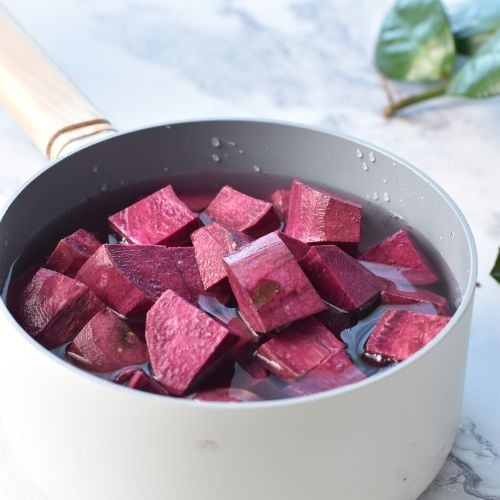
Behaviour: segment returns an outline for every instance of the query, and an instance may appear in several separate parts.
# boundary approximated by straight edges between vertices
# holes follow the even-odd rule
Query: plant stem
[[[444,83],[418,94],[414,94],[406,97],[398,101],[390,103],[388,106],[383,109],[384,116],[389,117],[394,115],[400,110],[404,108],[420,102],[425,101],[444,94],[447,88],[448,83]]]

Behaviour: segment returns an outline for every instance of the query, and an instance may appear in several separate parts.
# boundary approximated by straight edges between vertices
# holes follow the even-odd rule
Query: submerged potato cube
[[[40,343],[49,349],[55,348],[73,339],[87,322],[97,313],[104,308],[103,304],[86,285],[64,275],[41,267],[26,283],[13,305],[13,313],[17,320],[26,331]]]
[[[381,290],[384,286],[382,281],[363,266],[355,259],[334,245],[313,246],[302,260],[301,258],[300,264],[322,298],[336,307],[350,312],[365,308],[374,302],[379,296]]]
[[[202,281],[204,290],[208,290],[219,285],[227,278],[227,273],[222,258],[227,255],[237,250],[252,240],[252,238],[239,231],[227,229],[216,222],[197,230],[190,236],[193,244],[197,265]]]
[[[436,314],[443,316],[451,316],[451,311],[447,299],[440,295],[430,291],[422,289],[416,289],[412,291],[400,290],[394,286],[389,286],[381,292],[381,300],[383,304],[404,305],[419,304],[424,305],[428,305],[436,311]]]
[[[101,244],[97,238],[87,231],[80,229],[61,240],[47,260],[46,266],[48,268],[71,277],[74,277],[80,268],[95,251],[99,248]]]
[[[209,217],[211,221],[216,222],[229,229],[240,231],[254,238],[257,238],[278,228],[280,223],[279,219],[273,208],[272,204],[256,198],[244,194],[228,186],[224,186],[219,192],[206,209],[205,214]]]
[[[255,401],[259,401],[263,399],[251,391],[243,389],[233,388],[218,388],[197,392],[193,397],[194,400],[202,401],[235,403]]]
[[[176,195],[170,184],[108,218],[111,227],[124,237],[131,243],[145,245],[166,245],[170,246],[183,244],[188,241],[192,231],[199,227],[201,223],[196,214],[189,209]]]
[[[361,204],[349,199],[307,185],[294,179],[291,187],[287,222],[285,230],[286,234],[305,243],[334,243],[339,245],[343,244],[356,247],[360,240],[362,208]]]
[[[304,375],[321,363],[327,357],[332,353],[344,350],[344,344],[339,340],[321,323],[317,319],[310,317],[296,322],[276,335],[259,347],[256,354],[266,368],[275,375],[285,381],[292,381]]]
[[[119,318],[110,308],[101,311],[92,318],[77,335],[66,351],[67,358],[78,366],[87,370],[97,372],[110,372],[130,365],[141,364],[147,361],[147,349],[145,344],[136,333],[131,330],[126,323]]]
[[[358,256],[359,260],[378,263],[397,267],[399,272],[412,284],[417,285],[426,285],[433,284],[439,281],[439,277],[423,254],[419,250],[406,230],[401,229]]]
[[[156,380],[173,395],[181,395],[187,392],[189,388],[203,376],[211,371],[230,353],[238,338],[231,334],[228,329],[204,312],[200,310],[171,290],[166,290],[147,313],[146,324],[146,338],[152,371]]]
[[[387,310],[379,319],[366,344],[365,351],[368,355],[390,360],[402,361],[416,352],[433,339],[446,325],[450,321],[449,317],[425,314],[407,310]]]
[[[290,189],[276,189],[270,196],[271,201],[276,212],[282,220],[286,220],[288,213],[289,202],[290,196]]]
[[[224,258],[230,284],[239,306],[241,313],[252,328],[259,333],[268,332],[302,318],[310,316],[327,308],[307,278],[290,251],[276,233],[271,233],[243,247],[238,251]]]
[[[145,392],[162,395],[168,395],[168,391],[155,381],[140,368],[134,367],[129,367],[120,371],[114,378],[114,382],[125,385],[127,387]]]

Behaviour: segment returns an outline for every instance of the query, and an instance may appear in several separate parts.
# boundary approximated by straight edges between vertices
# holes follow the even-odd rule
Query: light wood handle
[[[56,159],[69,144],[86,137],[91,138],[113,130],[111,124],[103,118],[72,83],[62,73],[33,41],[0,6],[0,100],[24,128],[37,147],[50,159]]]

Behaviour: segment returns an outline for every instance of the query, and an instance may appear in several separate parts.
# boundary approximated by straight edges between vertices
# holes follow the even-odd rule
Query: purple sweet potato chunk
[[[311,246],[301,241],[291,237],[283,232],[277,230],[276,234],[280,237],[280,239],[284,242],[295,258],[298,261],[304,257],[308,252]]]
[[[290,196],[290,189],[277,189],[271,194],[270,199],[276,212],[282,220],[286,220],[288,213],[289,202]]]
[[[179,270],[183,259],[179,257],[179,248],[169,248],[159,245],[113,245],[105,244],[83,265],[77,275],[77,279],[85,284],[111,308],[123,315],[133,315],[146,312],[156,299],[167,289],[171,289],[188,300],[195,301],[197,295],[195,291],[196,283],[186,281],[186,275]],[[194,263],[194,255],[193,250],[186,247],[183,251],[183,255],[190,254],[193,274],[197,271]],[[195,279],[196,275],[190,274],[191,278]]]
[[[69,346],[66,352],[67,358],[79,367],[96,372],[110,372],[130,365],[144,363],[148,360],[146,344],[114,312],[106,308],[94,316],[82,329]]]
[[[358,256],[359,260],[374,262],[399,267],[400,271],[410,283],[417,285],[427,285],[435,283],[439,281],[439,277],[430,264],[423,253],[421,253],[406,230],[402,229],[392,235]]]
[[[229,229],[240,231],[254,238],[256,238],[275,230],[279,227],[280,222],[278,217],[273,208],[272,204],[259,199],[254,198],[240,192],[228,186],[224,186],[219,192],[206,209],[205,214],[209,217],[211,221],[216,222]]]
[[[252,241],[252,238],[239,231],[227,229],[217,223],[214,223],[196,230],[191,236],[195,254],[197,266],[202,280],[204,290],[212,289],[213,287],[221,285],[227,277],[227,273],[222,260],[223,257],[237,250],[246,244]]]
[[[322,190],[317,188],[313,188],[299,181],[294,180],[291,188],[287,222],[285,230],[286,234],[303,242],[312,244],[323,243],[347,244],[356,247],[360,240],[362,206],[354,201]]]
[[[374,275],[353,258],[333,244],[312,247],[300,263],[306,274],[322,298],[334,306],[343,310],[351,312],[367,307],[377,299],[383,286],[381,280]]]
[[[271,233],[245,246],[236,252],[223,258],[228,274],[230,284],[239,306],[240,312],[250,326],[257,332],[264,333],[326,309],[325,305],[307,278],[290,251],[277,234]]]
[[[40,268],[32,277],[18,297],[13,313],[20,325],[33,337],[40,343],[49,349],[55,348],[73,339],[88,321],[105,306],[84,284],[66,276],[51,270]]]
[[[257,348],[259,341],[259,337],[251,331],[239,317],[235,317],[225,324],[226,328],[230,331],[230,333],[237,337],[238,340],[233,349],[233,358],[238,359],[246,356]]]
[[[188,193],[178,193],[177,196],[191,211],[196,212],[200,212],[204,210],[211,202],[215,195],[214,193],[204,192],[190,192]]]
[[[234,377],[231,382],[232,386],[237,388],[246,390],[258,395],[264,399],[279,399],[283,397],[282,394],[283,382],[271,375],[267,370],[262,362],[257,357],[252,360],[249,359],[247,363],[239,363],[243,369],[237,370]]]
[[[172,394],[177,395],[182,395],[197,381],[208,372],[215,369],[217,365],[221,362],[237,341],[236,337],[226,328],[217,321],[191,304],[171,290],[166,290],[147,313],[146,326],[146,338],[152,370],[156,380]]]
[[[337,311],[331,308],[314,316],[319,321],[332,333],[340,340],[342,331],[354,327],[359,321],[356,315],[348,314],[343,312]]]
[[[176,195],[171,185],[157,191],[141,200],[108,218],[111,227],[124,237],[131,243],[145,245],[157,245],[162,244],[170,246],[182,244],[188,241],[192,231],[199,227],[201,223],[196,214],[189,209]]]
[[[450,319],[449,317],[425,314],[407,310],[387,310],[379,319],[366,344],[365,351],[371,357],[400,361],[404,360],[419,350],[434,338],[446,325]]]
[[[258,357],[269,371],[281,379],[288,382],[301,377],[317,366],[332,353],[344,350],[344,344],[339,340],[319,321],[311,317],[296,322],[260,346],[256,353]]]
[[[338,351],[331,354],[321,363],[303,377],[296,380],[284,388],[284,393],[289,397],[303,396],[325,391],[351,384],[357,382],[366,378],[366,377],[353,363],[344,351]]]
[[[269,377],[270,373],[262,361],[258,357],[254,357],[238,362],[243,369],[248,374],[255,379],[265,379]]]
[[[129,367],[120,371],[115,377],[114,381],[119,384],[123,384],[127,387],[145,392],[162,395],[168,395],[168,392],[141,369],[136,367]]]
[[[61,240],[47,260],[46,267],[53,270],[71,277],[74,277],[80,268],[95,251],[99,248],[101,244],[95,236],[82,229],[77,230],[77,231]]]
[[[255,401],[260,401],[263,399],[255,394],[247,390],[235,388],[218,388],[216,389],[208,390],[195,393],[193,397],[194,400],[202,401],[235,403]]]
[[[408,291],[400,290],[394,286],[391,286],[381,292],[381,300],[383,304],[397,304],[401,305],[420,304],[428,304],[434,307],[438,315],[445,316],[451,316],[450,308],[446,298],[436,293],[421,289],[417,289],[413,291]]]

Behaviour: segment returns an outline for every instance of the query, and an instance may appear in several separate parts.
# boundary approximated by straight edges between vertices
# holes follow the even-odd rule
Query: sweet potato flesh
[[[307,396],[348,386],[410,357],[439,334],[450,319],[456,300],[450,301],[447,285],[416,239],[403,228],[367,249],[365,229],[371,222],[369,217],[362,221],[362,206],[358,201],[295,179],[288,187],[263,174],[261,187],[243,178],[232,187],[215,178],[202,181],[191,176],[173,187],[169,184],[129,205],[120,204],[120,198],[105,200],[110,209],[100,221],[71,219],[82,228],[55,242],[49,235],[40,247],[40,259],[33,259],[35,245],[17,260],[7,292],[7,305],[18,322],[36,341],[79,368],[123,386],[165,397],[190,399],[192,405],[211,403],[245,404],[265,400]],[[240,186],[254,186],[255,192],[240,191]]]

